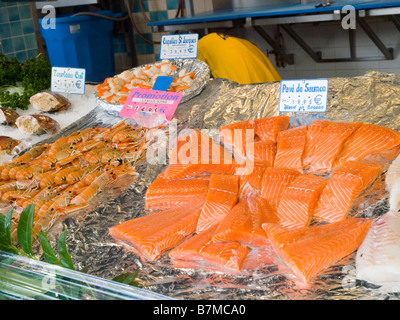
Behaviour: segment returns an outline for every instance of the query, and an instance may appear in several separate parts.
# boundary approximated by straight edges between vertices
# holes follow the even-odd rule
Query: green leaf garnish
[[[46,237],[46,235],[42,232],[41,231],[38,235],[41,246],[43,250],[44,258],[44,259],[47,263],[54,264],[61,264],[61,262],[54,251]]]
[[[135,272],[129,272],[115,277],[111,280],[118,282],[130,285],[137,287],[139,287],[139,283],[136,281],[137,275],[138,277],[138,273],[137,271]]]
[[[32,229],[35,210],[35,205],[30,204],[23,210],[20,216],[17,228],[17,236],[19,244],[22,250],[29,256],[33,256],[32,247]]]
[[[57,249],[61,264],[63,267],[75,270],[74,266],[73,265],[72,260],[68,252],[68,250],[66,244],[66,230],[64,230],[60,236],[58,240],[58,245]]]

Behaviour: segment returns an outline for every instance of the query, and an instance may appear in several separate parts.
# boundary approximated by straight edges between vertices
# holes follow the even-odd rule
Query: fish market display
[[[47,231],[59,218],[86,208],[98,194],[105,191],[119,178],[125,176],[136,176],[135,164],[143,155],[146,149],[145,131],[138,127],[134,127],[124,120],[109,128],[89,128],[75,132],[68,136],[58,138],[54,143],[38,145],[30,149],[25,153],[10,161],[2,164],[0,168],[0,205],[4,210],[14,206],[18,207],[13,214],[13,223],[17,225],[19,213],[29,204],[35,204],[35,212],[33,224],[33,234],[34,238],[40,231]]]
[[[106,78],[102,84],[97,87],[98,96],[102,99],[110,103],[117,103],[124,104],[132,88],[136,87],[137,88],[152,89],[157,77],[160,76],[169,76],[175,78],[167,91],[177,92],[181,92],[190,88],[197,76],[195,72],[189,72],[184,68],[178,71],[176,65],[167,60],[164,60],[153,64],[137,67],[131,70],[127,70],[113,77]]]
[[[265,260],[257,260],[259,265],[272,263],[272,256],[283,263],[300,282],[310,283],[326,269],[357,250],[375,219],[352,216],[358,204],[357,200],[372,188],[383,171],[382,158],[370,156],[391,151],[385,161],[392,161],[400,147],[400,133],[389,128],[357,122],[340,123],[317,120],[309,125],[294,127],[289,124],[289,118],[280,116],[239,122],[219,128],[221,144],[197,129],[178,137],[167,167],[149,187],[146,196],[147,215],[132,219],[110,228],[110,234],[117,240],[131,245],[139,254],[152,261],[167,255],[172,267],[220,271],[234,274],[245,272],[249,265],[244,262],[254,251],[264,250]],[[323,151],[329,142],[328,154]]]
[[[63,96],[59,94],[53,92],[49,92],[45,91],[46,92],[40,92],[30,97],[30,102],[35,109],[39,111],[46,112],[52,112],[61,111],[65,110],[70,107],[71,103]]]
[[[45,132],[46,133],[55,134],[60,130],[60,126],[58,122],[52,118],[48,116],[41,114],[31,114],[27,115],[24,115],[17,118],[15,123],[19,131],[26,134],[33,135]]]

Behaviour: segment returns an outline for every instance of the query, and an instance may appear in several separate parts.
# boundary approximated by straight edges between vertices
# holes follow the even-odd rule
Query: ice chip
[[[138,112],[134,114],[133,113],[132,117],[138,125],[139,125],[146,128],[151,128],[159,126],[167,123],[168,122],[165,115],[163,114],[158,113],[142,112]]]

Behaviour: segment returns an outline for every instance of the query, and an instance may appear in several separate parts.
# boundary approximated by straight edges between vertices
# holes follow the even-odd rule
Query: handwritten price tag
[[[123,117],[134,118],[136,113],[147,113],[150,117],[152,113],[153,114],[160,114],[164,115],[166,120],[169,121],[171,120],[180,101],[182,97],[182,93],[170,92],[155,90],[137,88],[133,88],[130,93],[119,114],[119,115]]]
[[[282,80],[280,84],[279,109],[279,112],[326,112],[327,106],[328,84],[328,79],[304,79],[302,80]]]
[[[86,70],[83,68],[72,68],[56,67],[52,67],[51,84],[51,92],[63,93],[84,94],[85,92],[85,82]]]

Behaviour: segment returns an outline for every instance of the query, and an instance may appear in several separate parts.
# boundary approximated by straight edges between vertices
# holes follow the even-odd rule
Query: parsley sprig
[[[9,108],[15,110],[19,109],[26,110],[29,105],[29,98],[38,92],[49,89],[51,85],[51,66],[47,58],[40,55],[28,59],[23,63],[18,62],[17,57],[7,58],[4,54],[0,54],[0,107]],[[12,92],[16,87],[23,90]]]

